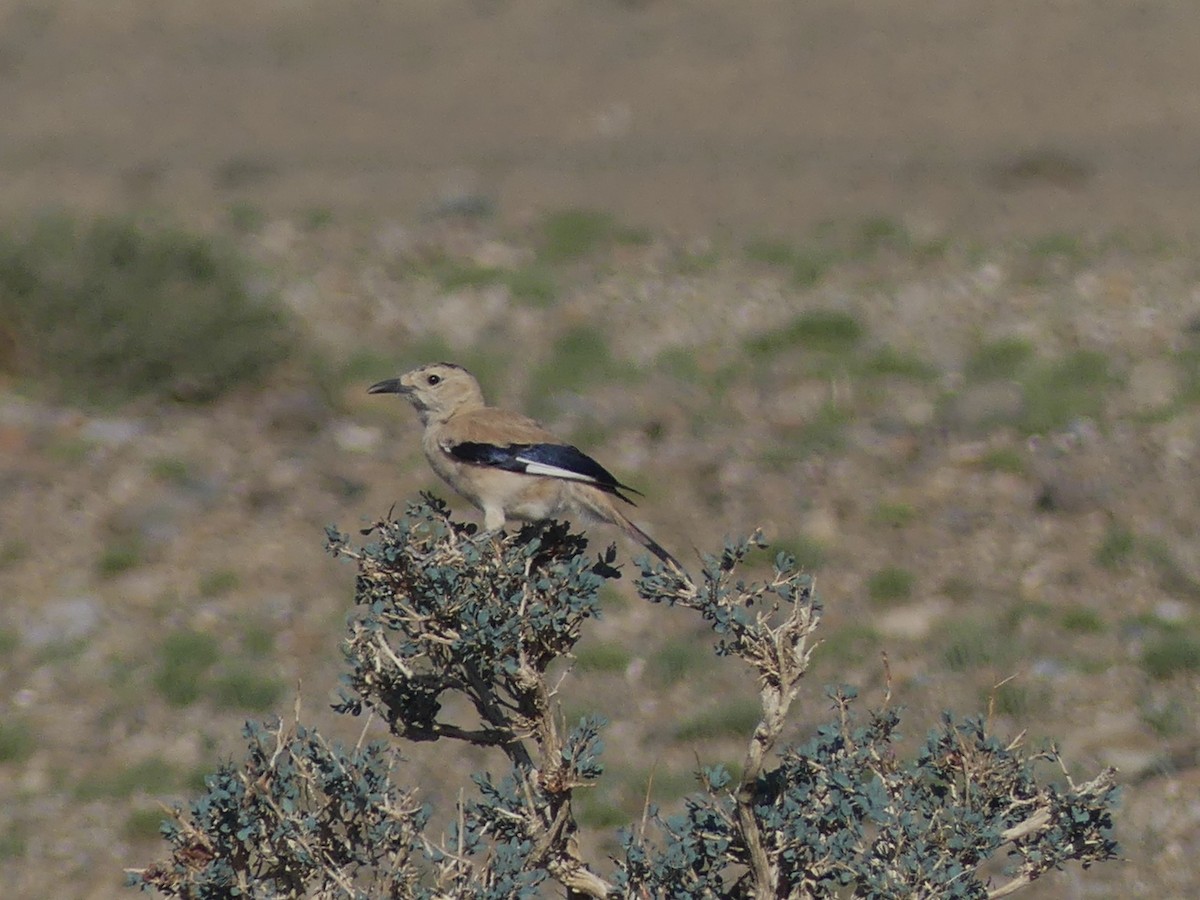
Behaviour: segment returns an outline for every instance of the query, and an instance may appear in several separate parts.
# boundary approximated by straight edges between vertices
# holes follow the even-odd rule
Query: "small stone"
[[[829,402],[829,390],[827,385],[816,381],[802,381],[783,388],[767,399],[767,407],[764,411],[765,417],[772,425],[793,428],[802,427],[811,421]]]
[[[282,257],[292,252],[300,237],[300,232],[296,225],[287,219],[275,219],[262,228],[258,236],[259,243],[265,252],[273,256]]]
[[[396,223],[388,223],[379,228],[374,237],[376,246],[385,259],[399,259],[409,256],[413,253],[416,242],[412,231]]]
[[[350,422],[340,422],[334,427],[333,434],[334,440],[339,449],[348,452],[371,454],[375,453],[381,445],[383,440],[383,433],[380,428],[372,426],[365,426]]]
[[[89,419],[81,428],[81,437],[86,441],[109,447],[121,446],[130,443],[145,434],[146,428],[142,421],[134,419],[108,418]]]
[[[933,421],[936,410],[934,402],[928,398],[914,398],[903,404],[900,408],[900,416],[906,424],[915,428],[925,427]]]
[[[1126,395],[1129,402],[1135,411],[1147,411],[1165,407],[1173,401],[1179,389],[1178,376],[1174,367],[1169,361],[1162,359],[1148,359],[1136,364],[1129,373]]]
[[[826,546],[832,546],[836,544],[841,533],[841,529],[836,515],[833,511],[826,508],[816,508],[805,517],[804,526],[804,532],[815,541]]]
[[[85,595],[51,602],[43,608],[36,621],[28,624],[22,635],[22,643],[38,648],[54,643],[75,641],[89,636],[99,627],[101,619],[101,605],[95,597]]]
[[[513,270],[528,262],[533,257],[530,252],[499,241],[486,241],[476,248],[472,255],[472,262],[479,267],[492,269]]]
[[[1190,615],[1190,607],[1178,600],[1163,600],[1154,606],[1154,616],[1161,621],[1171,623],[1183,623]]]
[[[950,610],[951,604],[947,598],[935,597],[928,600],[889,610],[876,618],[874,624],[882,634],[888,637],[915,640],[927,637],[938,623]]]

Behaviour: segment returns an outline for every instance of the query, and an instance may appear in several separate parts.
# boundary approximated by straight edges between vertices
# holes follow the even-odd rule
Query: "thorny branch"
[[[356,614],[344,647],[349,668],[338,711],[379,716],[397,737],[418,741],[452,738],[500,750],[511,768],[503,779],[477,773],[478,800],[459,799],[446,838],[427,838],[428,809],[393,783],[394,748],[360,741],[348,756],[296,723],[290,730],[247,727],[252,749],[244,769],[228,768],[189,814],[177,813],[171,862],[132,872],[132,881],[179,897],[235,887],[247,897],[291,895],[429,898],[534,896],[548,875],[572,898],[707,896],[735,900],[848,896],[986,896],[977,869],[1001,846],[1019,860],[1004,883],[986,890],[987,897],[1006,897],[1068,859],[1096,861],[1113,857],[1109,815],[1116,783],[1113,770],[1065,792],[1036,782],[1016,740],[1003,747],[976,721],[942,723],[915,764],[898,764],[890,745],[899,714],[887,708],[856,725],[850,688],[833,692],[838,718],[803,747],[777,747],[811,658],[821,611],[811,580],[780,554],[772,576],[747,585],[734,577],[759,538],[730,542],[719,556],[704,556],[699,580],[676,568],[645,567],[635,585],[644,600],[694,609],[716,634],[716,653],[743,659],[757,675],[761,712],[736,780],[719,766],[700,769],[702,792],[685,800],[685,815],[664,818],[648,806],[640,828],[627,832],[614,876],[606,878],[580,854],[572,793],[600,776],[600,720],[562,723],[549,664],[571,653],[587,619],[598,614],[597,592],[604,579],[616,577],[613,550],[589,564],[584,539],[557,524],[533,526],[511,536],[480,535],[449,518],[446,507],[429,497],[400,520],[379,522],[366,532],[378,540],[359,549],[331,528],[330,550],[357,563]],[[646,836],[651,824],[664,836],[660,846]],[[384,846],[374,846],[366,835],[387,835]],[[457,722],[445,709],[467,709]]]

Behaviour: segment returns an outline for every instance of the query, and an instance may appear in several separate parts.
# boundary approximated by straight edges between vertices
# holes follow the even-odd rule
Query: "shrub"
[[[230,250],[208,238],[172,229],[152,230],[127,220],[99,220],[85,227],[62,217],[40,221],[25,233],[0,235],[0,315],[13,336],[11,359],[0,359],[0,365],[50,384],[59,394],[84,402],[115,403],[143,394],[207,400],[240,383],[259,378],[283,357],[292,341],[292,332],[281,310],[267,299],[253,296],[247,286],[246,265]]]
[[[1074,420],[1087,418],[1100,420],[1105,410],[1105,394],[1121,380],[1112,372],[1108,357],[1100,351],[1079,350],[1059,360],[1035,367],[1022,379],[1023,411],[1019,425],[1026,434],[1045,433],[1064,427]]]
[[[872,601],[878,603],[884,603],[905,600],[911,595],[915,577],[911,571],[900,567],[891,566],[878,571],[868,579],[867,586],[869,596]]]
[[[1200,669],[1200,640],[1186,633],[1172,630],[1165,633],[1148,642],[1141,654],[1141,665],[1148,674],[1157,679],[1168,679],[1178,674],[1195,672]]]
[[[814,309],[803,313],[781,328],[755,336],[747,341],[747,349],[754,354],[768,354],[798,348],[806,352],[821,352],[835,354],[850,353],[863,338],[865,330],[858,318],[844,311],[828,309]]]
[[[745,583],[737,572],[757,540],[733,540],[719,554],[703,556],[699,581],[679,571],[644,568],[634,584],[643,600],[689,609],[712,629],[716,656],[738,658],[755,672],[760,691],[755,710],[736,725],[749,735],[742,765],[700,764],[696,790],[673,815],[650,803],[638,822],[620,830],[609,870],[582,852],[572,798],[603,777],[603,719],[586,715],[567,725],[556,707],[553,662],[571,654],[598,607],[600,587],[617,576],[614,549],[590,559],[584,538],[558,523],[537,524],[499,539],[449,519],[446,507],[429,497],[400,519],[378,522],[364,547],[330,528],[329,549],[358,564],[356,606],[345,647],[347,670],[337,710],[354,716],[368,710],[386,722],[394,738],[341,749],[301,722],[246,725],[247,754],[207,779],[207,791],[163,826],[172,857],[130,874],[130,884],[184,897],[471,897],[492,900],[566,893],[574,897],[987,897],[1009,894],[1072,859],[1088,864],[1115,856],[1110,819],[1116,791],[1112,769],[1081,785],[1064,776],[1039,781],[1034,765],[1060,762],[1054,750],[1031,754],[990,734],[983,719],[942,716],[911,759],[902,760],[894,745],[900,716],[894,708],[858,712],[852,687],[829,689],[834,717],[803,744],[777,746],[809,664],[822,609],[809,581],[783,553],[765,581]],[[430,833],[433,811],[414,788],[401,785],[400,741],[462,741],[492,751],[496,764],[475,775],[472,796],[461,795],[443,834]],[[983,869],[997,853],[1008,854],[1009,866],[992,887]],[[612,810],[586,821],[611,823]]]
[[[649,233],[643,230],[619,225],[609,213],[587,209],[565,209],[547,215],[542,224],[541,244],[538,255],[540,260],[549,264],[573,262],[611,244],[643,245],[650,241]]]
[[[29,758],[37,747],[37,739],[29,724],[22,719],[10,717],[4,720],[0,720],[0,764],[12,762],[21,762]]]
[[[786,266],[794,263],[797,256],[796,249],[790,244],[784,241],[767,238],[755,238],[745,244],[744,251],[747,259],[754,262],[775,266]]]
[[[187,706],[200,699],[202,691],[201,679],[205,677],[210,669],[220,658],[219,642],[212,635],[188,630],[180,630],[167,635],[162,644],[160,666],[153,683],[167,702],[176,706]]]

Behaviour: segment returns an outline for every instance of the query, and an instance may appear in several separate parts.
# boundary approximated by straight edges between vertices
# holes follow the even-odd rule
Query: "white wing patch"
[[[525,474],[537,475],[584,482],[593,484],[598,483],[596,478],[571,470],[528,459],[519,455],[516,460],[524,465]]]

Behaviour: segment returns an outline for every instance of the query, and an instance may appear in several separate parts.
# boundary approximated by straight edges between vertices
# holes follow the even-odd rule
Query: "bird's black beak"
[[[368,394],[397,393],[407,393],[408,389],[404,386],[399,378],[394,378],[377,382],[368,389]]]

